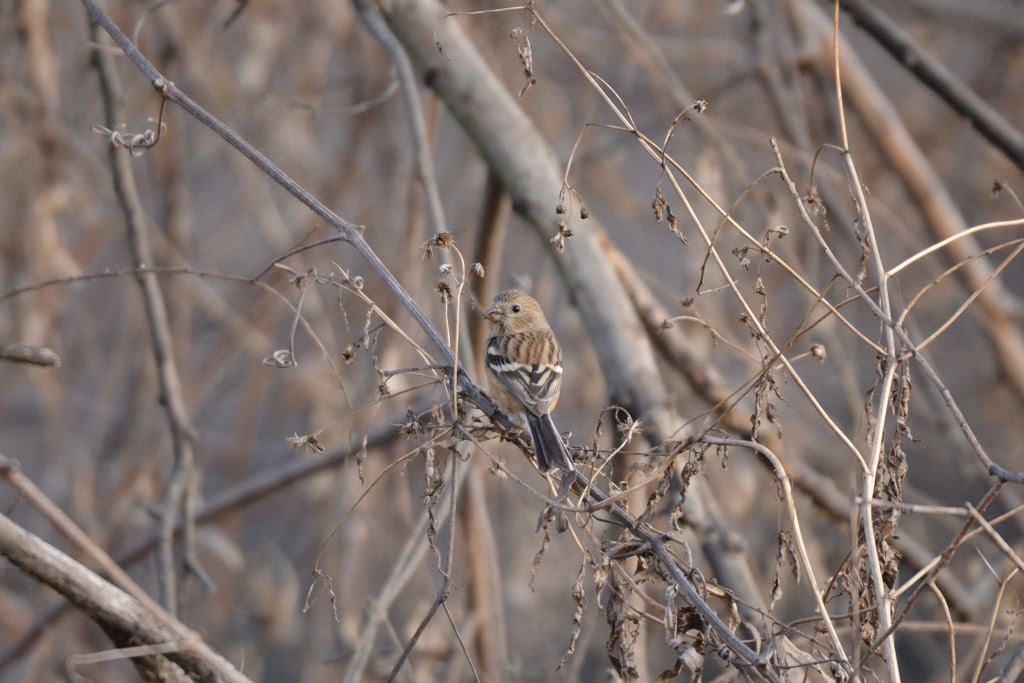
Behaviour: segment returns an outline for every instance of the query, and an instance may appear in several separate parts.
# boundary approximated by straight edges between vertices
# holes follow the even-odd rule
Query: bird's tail
[[[537,458],[538,466],[542,472],[548,472],[553,466],[568,472],[574,472],[575,470],[572,460],[549,414],[539,416],[528,414],[527,419]]]

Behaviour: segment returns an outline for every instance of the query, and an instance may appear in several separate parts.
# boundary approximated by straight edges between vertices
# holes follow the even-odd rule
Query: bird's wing
[[[487,364],[489,369],[508,390],[534,415],[543,415],[549,412],[557,400],[562,376],[561,351],[551,331],[536,331],[511,335],[507,339],[503,354],[496,338],[489,338],[487,348]]]

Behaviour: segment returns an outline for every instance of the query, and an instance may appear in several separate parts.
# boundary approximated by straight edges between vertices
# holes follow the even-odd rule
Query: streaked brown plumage
[[[490,325],[490,336],[486,345],[486,362],[490,389],[500,408],[510,415],[520,415],[527,421],[536,453],[538,467],[546,473],[553,466],[570,472],[574,471],[572,460],[550,416],[558,401],[562,376],[561,349],[538,303],[531,297],[517,290],[511,289],[498,294],[484,314]]]

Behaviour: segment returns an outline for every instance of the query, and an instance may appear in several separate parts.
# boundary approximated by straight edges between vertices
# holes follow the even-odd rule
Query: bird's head
[[[488,308],[483,311],[483,315],[489,322],[492,334],[526,332],[531,330],[548,328],[548,323],[537,301],[528,295],[518,290],[512,289],[499,293]]]

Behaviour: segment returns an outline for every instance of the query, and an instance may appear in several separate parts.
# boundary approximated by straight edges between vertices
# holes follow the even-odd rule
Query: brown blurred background
[[[160,276],[187,410],[198,438],[194,444],[200,500],[211,501],[250,478],[322,456],[289,448],[288,437],[315,433],[330,453],[351,447],[356,456],[201,524],[196,553],[217,587],[210,595],[193,576],[179,576],[179,615],[254,681],[335,681],[345,676],[376,603],[407,541],[422,548],[426,457],[422,451],[381,475],[419,442],[394,436],[408,409],[445,401],[443,387],[421,375],[394,377],[383,400],[377,370],[415,366],[423,360],[356,296],[324,282],[299,290],[282,268],[247,283],[288,250],[335,233],[204,126],[169,104],[161,142],[131,160],[157,266],[193,272]],[[133,268],[124,215],[113,191],[106,139],[89,128],[105,121],[85,9],[78,3],[20,0],[0,12],[0,338],[52,348],[62,357],[57,369],[0,363],[0,449],[115,557],[153,531],[173,457],[140,289],[131,275],[73,281],[13,294],[18,287]],[[425,260],[422,245],[430,236],[406,111],[389,59],[349,3],[256,2],[236,4],[108,2],[105,8],[162,72],[345,219],[365,225],[365,237],[443,332],[446,310],[434,292],[440,260]],[[768,140],[777,137],[789,172],[804,193],[819,146],[840,144],[831,55],[831,4],[822,2],[601,2],[541,3],[540,12],[571,51],[619,94],[639,128],[660,143],[678,113],[700,98],[709,108],[679,125],[668,149],[716,201],[728,208],[775,163]],[[959,227],[1018,218],[1023,210],[1008,192],[989,194],[995,177],[1021,192],[1022,170],[842,14],[848,136],[887,268],[941,239],[936,215]],[[570,535],[554,533],[530,587],[542,501],[474,450],[457,529],[450,612],[473,653],[485,621],[501,620],[508,681],[610,680],[604,605],[588,568],[583,583],[587,601],[575,655],[556,673],[574,627],[572,587],[585,560]],[[763,361],[722,275],[710,268],[692,308],[678,303],[696,294],[707,249],[655,163],[627,133],[591,126],[575,152],[569,179],[585,205],[675,321],[672,329],[731,390],[745,391]],[[990,455],[1008,469],[1024,469],[1024,388],[1005,372],[1021,310],[1021,266],[1011,261],[986,307],[975,304],[926,350]],[[896,22],[1014,126],[1024,125],[1024,7],[1012,1],[895,0],[884,5]],[[484,263],[489,283],[527,287],[541,300],[566,351],[565,384],[556,419],[577,446],[613,444],[614,427],[593,434],[609,398],[602,370],[546,241],[513,213],[499,260]],[[511,31],[521,26],[530,39],[536,80],[520,103],[565,165],[586,123],[617,124],[602,100],[550,37],[517,11],[454,18],[513,95],[525,84]],[[904,501],[948,505],[976,502],[993,482],[971,453],[937,393],[915,369]],[[769,472],[747,451],[731,449],[727,460],[710,450],[701,476],[760,587],[767,599],[785,516]],[[866,393],[876,382],[875,353],[832,318],[794,340],[788,354],[820,403],[855,444],[867,445]],[[429,89],[420,89],[448,228],[467,263],[476,259],[488,168],[474,145]],[[974,613],[958,612],[960,677],[978,661],[989,615],[998,615],[991,650],[1016,618],[1019,577],[1000,606],[995,592],[1011,567],[991,542],[980,539],[946,570]],[[851,510],[858,489],[856,464],[783,371],[771,431],[786,456],[828,479]],[[834,275],[776,174],[755,184],[732,215],[758,240],[782,224],[789,234],[770,245],[820,291]],[[717,242],[743,292],[758,306],[755,280],[764,281],[767,327],[780,347],[789,341],[815,303],[790,275],[755,253],[730,254],[747,243],[726,225]],[[441,580],[436,555],[428,549],[388,609],[359,680],[382,680],[433,599]],[[110,647],[101,630],[72,612],[0,668],[1,680],[64,680],[68,657]],[[859,227],[840,154],[826,148],[817,157],[813,180],[828,212],[818,217],[831,247],[853,272],[860,256]],[[940,610],[925,598],[898,639],[905,681],[946,679],[951,664]],[[334,242],[285,259],[294,272],[363,276],[363,291],[422,344],[424,337],[350,246]],[[796,500],[820,581],[836,573],[852,543],[847,517],[800,490]],[[17,644],[60,597],[0,564],[0,646]],[[444,613],[432,621],[398,680],[473,680]],[[898,274],[891,293],[898,310],[955,261],[1018,237],[1021,228],[981,232],[962,255],[937,251]],[[948,319],[974,290],[960,274],[945,278],[914,307],[906,328],[919,341]],[[149,84],[105,38],[102,49],[115,51],[128,132],[152,128],[161,103]],[[499,592],[484,612],[473,597],[474,515],[492,526]],[[683,436],[702,424],[710,407],[663,357],[663,378]],[[960,520],[904,514],[899,531],[933,557],[953,538]],[[60,548],[68,545],[9,488],[0,488],[0,510]],[[785,570],[775,617],[784,621],[814,616],[807,592]],[[647,624],[640,676],[652,679],[673,661],[658,624]],[[493,441],[487,450],[537,490],[544,484],[516,448]],[[299,296],[306,325],[295,333],[296,367],[279,369],[260,362],[289,342]],[[657,187],[665,189],[688,245],[655,220],[651,205]],[[133,668],[124,662],[80,667],[93,681],[135,680]],[[843,309],[869,339],[881,343],[880,326],[863,305]],[[155,591],[152,555],[130,568],[141,586]],[[695,214],[711,232],[722,219],[694,192]],[[700,551],[696,525],[683,526],[698,568],[715,575]],[[1023,496],[1010,486],[994,503],[992,514],[1012,509]],[[331,577],[337,605],[311,573],[323,544],[319,567]],[[827,295],[834,304],[853,294],[839,281]],[[1019,522],[999,528],[1013,545],[1021,538]],[[814,343],[828,349],[824,363],[805,354]],[[479,315],[470,300],[461,301],[463,321]],[[983,259],[994,268],[1011,252],[1004,249]],[[451,10],[481,10],[492,4],[461,2]],[[362,438],[371,432],[380,444],[361,453]],[[572,230],[589,230],[577,214]],[[708,679],[724,667],[708,662]]]

